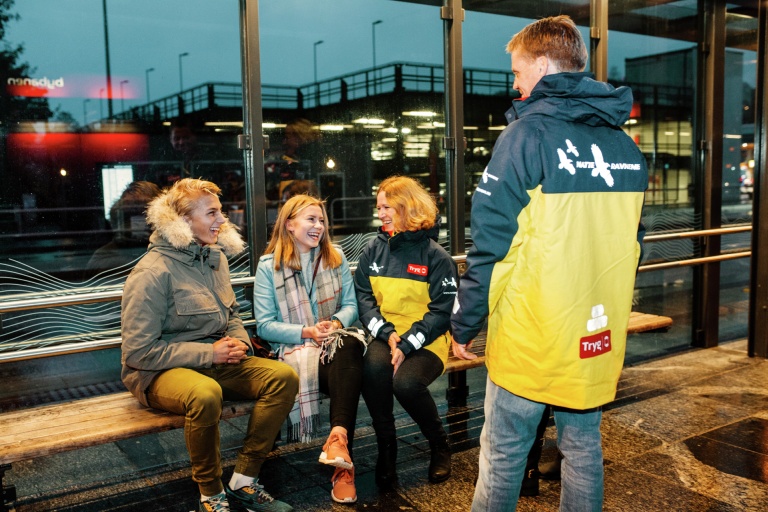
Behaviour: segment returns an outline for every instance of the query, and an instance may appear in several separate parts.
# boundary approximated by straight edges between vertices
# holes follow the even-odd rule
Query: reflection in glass
[[[236,146],[236,135],[243,123],[239,39],[238,1],[228,0],[214,5],[201,0],[108,2],[106,15],[100,3],[71,0],[37,0],[33,2],[4,3],[0,8],[8,59],[2,59],[5,93],[1,95],[0,122],[3,128],[0,145],[4,180],[0,193],[0,291],[4,304],[59,297],[66,301],[92,293],[119,294],[126,275],[147,248],[149,231],[143,216],[147,203],[159,190],[184,176],[203,177],[217,183],[224,191],[222,200],[233,221],[244,227],[243,158]],[[0,352],[14,349],[19,342],[27,349],[67,343],[119,338],[120,301],[109,301],[4,313]],[[247,258],[243,256],[230,263],[234,276],[248,272]],[[180,89],[179,55],[185,55],[183,72],[184,90]]]
[[[389,175],[402,174],[418,179],[438,200],[441,214],[445,215],[445,165],[441,143],[444,131],[444,80],[442,38],[442,22],[438,8],[399,2],[363,1],[345,2],[345,16],[338,18],[327,17],[327,4],[294,1],[267,1],[260,2],[263,113],[264,129],[270,140],[270,150],[264,157],[268,207],[268,222],[274,222],[281,204],[297,190],[314,192],[327,201],[331,237],[345,249],[346,257],[354,264],[361,250],[380,224],[375,216],[375,194],[378,184]],[[280,28],[287,25],[290,19],[290,32]]]

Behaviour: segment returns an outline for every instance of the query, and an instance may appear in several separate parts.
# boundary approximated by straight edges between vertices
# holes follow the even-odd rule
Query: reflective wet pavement
[[[765,510],[768,499],[768,361],[747,358],[745,340],[710,349],[690,351],[623,369],[617,400],[605,408],[603,427],[606,484],[605,511],[722,511]],[[399,414],[398,486],[393,492],[379,493],[372,480],[377,448],[365,407],[361,402],[355,450],[359,502],[353,506],[333,504],[329,497],[331,469],[317,464],[322,439],[310,445],[280,445],[263,467],[261,478],[267,489],[299,510],[468,511],[477,471],[479,435],[483,420],[482,405],[485,372],[482,368],[469,371],[470,395],[467,407],[448,409],[443,398],[447,377],[439,378],[432,389],[449,429],[454,449],[452,478],[436,486],[427,482],[428,445],[407,416]],[[173,431],[15,464],[5,479],[18,487],[18,511],[66,510],[70,511],[167,510],[187,511],[196,509],[196,489],[190,479],[182,431]],[[235,451],[244,431],[245,417],[223,423],[222,444],[226,480],[233,469]],[[518,511],[557,511],[560,482],[542,481],[540,497],[520,499]],[[63,368],[62,384],[83,373],[104,373],[104,386],[115,385],[108,370],[108,353],[80,366],[73,361]],[[28,404],[48,400],[51,392],[31,386],[24,393]],[[555,426],[549,426],[543,461],[555,458]],[[3,394],[11,381],[3,374]],[[89,393],[87,388],[69,393]]]

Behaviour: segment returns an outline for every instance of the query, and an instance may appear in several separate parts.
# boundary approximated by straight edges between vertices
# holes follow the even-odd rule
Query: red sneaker
[[[354,469],[337,468],[334,472],[332,479],[333,488],[331,492],[331,496],[334,501],[338,503],[351,504],[357,501],[356,489],[354,481]]]
[[[334,466],[338,468],[349,469],[353,469],[353,464],[350,457],[347,445],[347,438],[345,434],[339,433],[331,433],[323,448],[323,450],[319,458],[319,462],[325,464]]]

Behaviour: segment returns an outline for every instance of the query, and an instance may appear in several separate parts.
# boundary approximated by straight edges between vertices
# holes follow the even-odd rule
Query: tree
[[[25,97],[8,94],[9,79],[15,79],[28,77],[36,71],[27,63],[22,61],[21,57],[24,49],[22,44],[14,45],[8,42],[6,38],[6,32],[8,24],[19,19],[19,15],[10,12],[14,4],[14,0],[0,0],[0,87],[5,89],[0,94],[0,182],[4,183],[0,197],[0,207],[15,205],[20,199],[18,184],[19,173],[12,175],[12,170],[8,168],[7,151],[7,140],[8,134],[14,131],[19,122],[48,120],[52,115],[47,98],[41,97]]]
[[[2,44],[0,48],[0,86],[7,89],[10,79],[28,77],[36,71],[27,63],[21,61],[21,56],[24,50],[23,44],[13,45],[6,41],[6,32],[8,24],[19,19],[19,15],[10,12],[16,0],[0,0],[0,40]],[[0,128],[5,135],[11,129],[13,124],[20,121],[31,120],[39,121],[49,119],[52,115],[47,98],[39,97],[24,97],[7,94],[0,94]]]

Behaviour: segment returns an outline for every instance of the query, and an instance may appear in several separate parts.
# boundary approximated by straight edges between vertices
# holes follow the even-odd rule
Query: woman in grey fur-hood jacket
[[[239,316],[239,307],[231,285],[228,263],[225,255],[233,256],[243,252],[245,245],[235,226],[227,221],[220,225],[216,242],[202,245],[196,242],[190,225],[169,202],[169,193],[164,193],[151,202],[147,211],[147,220],[154,228],[147,253],[134,268],[125,284],[122,303],[122,379],[126,386],[143,404],[147,405],[145,391],[156,375],[163,370],[180,367],[193,368],[210,368],[213,363],[212,343],[225,335],[241,340],[252,351],[250,340]]]

